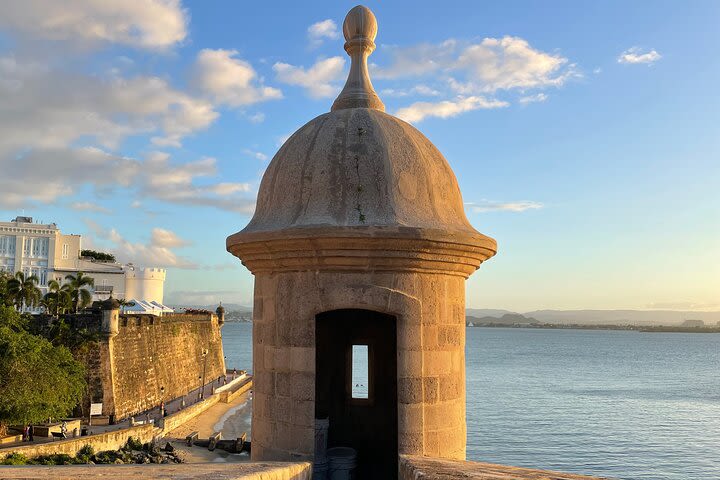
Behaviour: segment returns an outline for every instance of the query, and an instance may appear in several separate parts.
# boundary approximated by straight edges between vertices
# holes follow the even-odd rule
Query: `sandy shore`
[[[183,439],[192,432],[197,431],[200,438],[207,439],[215,432],[220,431],[223,439],[232,439],[239,438],[243,433],[247,433],[247,439],[250,440],[250,434],[252,399],[251,392],[241,395],[230,403],[217,403],[201,414],[169,433],[166,437],[181,453],[186,463],[229,462],[238,462],[249,461],[249,454],[233,454],[217,449],[213,453],[202,447],[188,447]]]

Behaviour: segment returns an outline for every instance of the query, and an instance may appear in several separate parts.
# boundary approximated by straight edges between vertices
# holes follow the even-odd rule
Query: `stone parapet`
[[[2,471],[1,475],[3,479],[65,479],[80,480],[97,478],[123,480],[165,479],[186,480],[195,479],[232,480],[310,480],[312,475],[312,467],[310,463],[253,462],[255,463],[236,463],[220,465],[214,464],[170,465],[99,465],[77,466],[36,466],[0,467]]]
[[[543,470],[523,468],[486,463],[457,460],[451,460],[414,456],[403,456],[399,460],[399,480],[526,480],[601,480],[606,477],[598,477],[565,473]]]

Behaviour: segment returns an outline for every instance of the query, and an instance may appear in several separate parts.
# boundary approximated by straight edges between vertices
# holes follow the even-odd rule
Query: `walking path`
[[[220,427],[206,435],[206,430],[214,428],[224,413],[236,407],[240,407],[243,399],[248,400],[248,394],[243,394],[230,403],[217,403],[187,424],[197,422],[197,418],[207,418],[208,423],[213,417],[208,415],[209,410],[219,415],[216,421],[202,430],[200,435],[205,438],[221,428]],[[243,418],[243,412],[236,418],[231,419],[227,425],[227,432],[223,431],[223,438],[237,438],[245,431],[250,432],[250,407],[248,402]],[[169,415],[191,406],[201,400],[201,389],[198,387],[184,396],[166,402],[166,410]],[[112,425],[83,425],[83,428],[87,428],[89,435],[94,435],[124,429],[131,427],[129,418]],[[17,442],[0,445],[0,458],[4,457],[3,449],[9,450],[15,447],[21,447],[40,444],[51,443],[58,440],[51,437],[43,437],[35,436],[33,442]],[[150,410],[135,415],[136,424],[141,424],[149,420],[157,425],[162,426],[162,417],[160,407],[156,407]],[[242,376],[241,374],[235,374],[228,372],[226,383],[224,379],[215,379],[205,385],[202,389],[203,397],[211,396],[215,389]],[[230,427],[236,423],[238,427]],[[236,436],[236,431],[241,430]],[[199,430],[196,428],[190,431]],[[225,423],[224,419],[221,425]]]

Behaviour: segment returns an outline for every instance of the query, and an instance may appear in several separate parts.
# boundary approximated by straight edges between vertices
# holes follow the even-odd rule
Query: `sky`
[[[481,232],[498,240],[498,253],[467,280],[467,306],[473,308],[501,308],[521,312],[539,309],[653,309],[720,310],[720,60],[720,2],[449,1],[367,2],[378,19],[377,49],[370,58],[371,79],[388,112],[414,124],[442,151],[458,178],[469,220]],[[237,303],[251,305],[253,277],[225,248],[225,237],[242,229],[251,217],[261,176],[282,142],[307,121],[327,111],[344,83],[350,63],[342,47],[342,20],[354,3],[334,1],[266,2],[151,0],[8,0],[0,17],[0,216],[5,222],[22,213],[59,226],[63,233],[83,234],[83,247],[113,252],[122,261],[168,268],[165,302],[177,304]]]

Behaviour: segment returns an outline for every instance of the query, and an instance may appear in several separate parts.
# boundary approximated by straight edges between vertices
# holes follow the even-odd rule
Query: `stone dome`
[[[346,268],[345,260],[350,255],[358,256],[361,248],[367,251],[402,251],[404,255],[417,256],[418,249],[438,257],[443,250],[448,264],[461,263],[464,274],[468,274],[496,252],[496,241],[477,232],[467,220],[457,180],[448,163],[436,147],[419,131],[411,125],[384,112],[385,108],[372,86],[367,67],[367,58],[376,46],[377,22],[370,9],[358,5],[348,13],[343,26],[346,41],[344,47],[352,61],[346,84],[328,113],[319,116],[303,126],[288,139],[273,158],[265,173],[260,186],[254,216],[245,228],[227,239],[228,250],[242,259],[249,268],[297,268],[308,260],[327,267],[329,262],[335,262],[337,268]],[[379,268],[377,262],[367,261],[362,268]],[[409,239],[423,240],[410,246]],[[375,242],[381,238],[398,242]],[[317,243],[319,238],[336,240]],[[463,259],[454,258],[462,250]],[[349,238],[366,239],[358,243]]]
[[[244,232],[268,232],[303,227],[392,226],[476,233],[466,218],[457,181],[448,163],[436,147],[419,131],[410,124],[378,110],[365,108],[352,108],[332,111],[313,119],[289,138],[274,157],[263,178],[258,195],[256,213]]]

